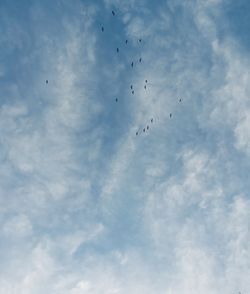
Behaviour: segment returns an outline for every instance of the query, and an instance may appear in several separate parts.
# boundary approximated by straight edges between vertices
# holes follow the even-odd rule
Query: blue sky
[[[39,294],[43,293],[68,294],[102,293],[109,294],[137,293],[150,294],[188,294],[248,293],[250,288],[250,217],[250,179],[250,82],[249,1],[213,0],[164,0],[154,1],[138,0],[68,1],[64,0],[48,1],[1,1],[0,9],[0,195],[0,294]],[[150,128],[146,133],[142,131],[148,124]],[[130,84],[136,93],[131,94]],[[147,90],[143,89],[147,78]]]

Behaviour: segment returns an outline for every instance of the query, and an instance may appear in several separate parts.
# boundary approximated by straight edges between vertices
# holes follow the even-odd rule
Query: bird
[[[153,123],[153,118],[151,118],[151,123]]]
[[[146,85],[145,84],[144,89],[146,89]]]
[[[117,48],[117,54],[119,52],[119,48]]]
[[[138,134],[138,132],[136,132],[136,137]]]
[[[134,94],[134,90],[133,89],[132,94]]]
[[[115,13],[112,9],[112,13],[114,17],[115,15]]]
[[[102,26],[101,30],[102,28],[102,32],[104,32],[104,27]]]
[[[131,64],[132,68],[133,66],[133,61]]]
[[[145,128],[144,127],[143,132],[145,132]]]
[[[128,40],[126,40],[125,42],[127,45],[128,41]]]
[[[131,85],[131,89],[133,89],[133,85]]]
[[[140,42],[143,40],[139,39],[139,43]]]
[[[183,101],[181,100],[183,99],[179,99],[179,102]]]
[[[46,84],[48,84],[48,80],[46,80]]]
[[[145,84],[146,83],[149,81],[145,80]]]
[[[170,119],[172,117],[172,113],[170,113]]]
[[[118,102],[118,98],[116,98],[115,101]]]
[[[149,128],[149,126],[147,126],[147,131]]]
[[[142,59],[141,57],[139,60],[140,64],[142,60]]]

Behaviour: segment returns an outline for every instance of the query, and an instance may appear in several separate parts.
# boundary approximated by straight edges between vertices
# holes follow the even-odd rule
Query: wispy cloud
[[[2,87],[0,115],[0,204],[1,264],[0,293],[178,293],[245,293],[249,288],[249,188],[248,173],[249,169],[248,80],[249,57],[224,24],[227,20],[222,5],[233,5],[226,1],[160,1],[153,5],[148,1],[107,1],[96,3],[58,1],[54,3],[36,3],[19,11],[19,6],[3,5],[1,24],[4,31],[0,49],[5,59],[0,68],[0,82]],[[132,83],[135,94],[129,91]],[[113,8],[116,13],[114,17],[111,12]]]

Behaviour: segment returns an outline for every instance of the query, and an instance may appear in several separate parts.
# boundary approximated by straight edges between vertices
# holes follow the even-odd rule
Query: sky
[[[250,293],[250,194],[250,72],[250,4],[248,0],[53,0],[0,0],[0,219],[0,293],[7,294],[142,294],[189,294]],[[133,85],[134,95],[129,86]]]

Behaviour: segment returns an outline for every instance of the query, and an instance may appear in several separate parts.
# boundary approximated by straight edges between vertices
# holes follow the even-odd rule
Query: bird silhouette
[[[132,88],[130,89],[133,89],[133,85],[129,86]]]
[[[112,13],[114,17],[115,15],[115,13],[112,9]]]
[[[102,31],[103,32],[104,32],[104,28],[103,25],[101,29]]]
[[[128,40],[126,40],[125,42],[127,45],[128,41]]]
[[[134,94],[134,90],[133,89],[132,94]]]
[[[144,89],[146,89],[146,85],[145,84]]]
[[[136,132],[136,137],[138,134],[138,132]]]
[[[147,126],[147,131],[149,128],[149,126]]]
[[[116,98],[115,101],[118,102],[118,98]]]
[[[170,119],[172,117],[172,113],[170,113]]]
[[[132,61],[131,65],[133,68],[134,63]]]
[[[153,118],[151,118],[151,123],[153,123]]]
[[[46,80],[46,84],[48,84],[48,80]]]
[[[117,53],[119,53],[119,48],[117,48]]]
[[[142,58],[140,58],[139,60],[140,64],[142,62]]]
[[[143,132],[145,132],[145,128],[144,127]]]
[[[179,99],[179,102],[183,101],[181,100],[183,99]]]
[[[143,40],[139,39],[139,43],[140,42]]]

